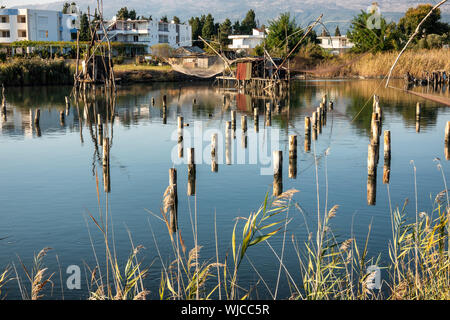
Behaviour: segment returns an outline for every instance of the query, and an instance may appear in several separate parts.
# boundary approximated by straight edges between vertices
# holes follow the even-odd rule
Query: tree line
[[[392,22],[387,22],[386,18],[374,10],[367,12],[363,11],[354,18],[347,33],[348,38],[354,45],[352,51],[357,53],[385,51],[392,50],[400,50],[406,43],[424,17],[429,13],[433,6],[430,4],[423,4],[413,8],[409,8],[398,23]],[[441,12],[438,7],[427,19],[420,28],[418,34],[411,43],[417,48],[438,48],[450,44],[450,24],[441,21]]]

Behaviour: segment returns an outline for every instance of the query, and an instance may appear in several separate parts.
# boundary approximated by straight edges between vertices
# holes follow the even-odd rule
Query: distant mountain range
[[[371,5],[372,1],[362,0],[344,0],[340,1],[320,0],[218,0],[201,1],[197,0],[126,0],[103,0],[104,16],[111,19],[121,7],[126,6],[130,9],[135,9],[138,15],[149,16],[158,19],[165,15],[171,18],[175,15],[185,22],[191,17],[211,13],[219,23],[229,17],[232,21],[243,19],[248,10],[253,9],[260,24],[266,24],[270,20],[276,18],[281,12],[289,12],[296,18],[296,22],[304,26],[316,19],[322,13],[324,14],[323,21],[329,30],[333,31],[337,24],[343,32],[348,28],[350,20],[362,10],[366,10]],[[428,1],[398,0],[378,0],[377,2],[383,15],[388,19],[398,21],[409,7],[413,7]],[[22,7],[54,10],[62,8],[64,1],[57,1],[45,4],[37,4],[30,1],[30,5],[17,6]],[[97,0],[77,0],[77,4],[82,11],[86,11],[89,5],[92,13],[97,6]],[[450,22],[450,3],[441,6],[442,20]],[[431,1],[436,4],[436,0]]]

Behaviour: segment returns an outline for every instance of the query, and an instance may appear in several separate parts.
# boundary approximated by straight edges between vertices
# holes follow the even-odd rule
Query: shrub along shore
[[[314,78],[380,78],[387,75],[399,52],[397,51],[375,53],[355,54],[350,53],[333,57],[303,57],[295,60],[291,68],[292,73],[304,73]],[[75,68],[73,61],[61,59],[19,58],[0,63],[0,82],[7,86],[65,85],[72,85]],[[406,72],[421,78],[425,72],[441,71],[445,70],[449,75],[450,69],[450,49],[420,49],[405,51],[398,62],[392,74],[392,78],[402,78]],[[114,68],[116,77],[123,83],[139,83],[168,81],[172,82],[198,80],[198,78],[176,72],[169,66],[154,66],[127,64],[125,65],[118,65]]]

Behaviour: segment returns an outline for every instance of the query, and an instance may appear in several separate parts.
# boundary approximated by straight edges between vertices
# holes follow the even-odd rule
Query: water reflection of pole
[[[65,98],[66,108],[65,112],[66,116],[68,116],[70,112],[70,99],[67,95]]]
[[[218,164],[217,141],[218,136],[215,132],[211,137],[211,171],[214,172],[218,172]]]
[[[177,232],[178,224],[178,211],[177,213],[178,206],[177,185],[177,172],[175,168],[170,168],[169,171],[169,184],[173,189],[173,202],[170,207],[169,210],[170,218],[169,216],[170,222],[170,228],[173,233]]]
[[[180,116],[178,118],[178,154],[179,158],[183,158],[183,126],[184,126],[183,122],[183,118],[184,117]]]
[[[296,178],[297,176],[297,136],[292,134],[289,138],[289,178]]]
[[[35,113],[34,120],[35,128],[37,137],[41,137],[40,122],[40,109],[37,109]]]
[[[65,125],[65,112],[66,111],[62,110],[60,112],[60,125],[63,126]]]
[[[255,132],[258,132],[259,130],[259,111],[258,107],[256,107],[253,109],[254,115],[254,128]]]
[[[162,123],[165,124],[167,123],[167,108],[166,95],[163,95],[163,99],[162,114]]]
[[[110,138],[106,137],[103,140],[103,157],[102,161],[103,167],[103,172],[104,192],[109,193],[111,189],[110,184],[110,150],[109,139]]]
[[[271,104],[272,103],[268,102],[266,104],[266,127],[271,126]]]
[[[311,141],[311,122],[310,117],[305,117],[305,133],[304,148],[305,152],[309,152],[310,151]]]
[[[419,102],[417,102],[416,107],[416,132],[419,133],[420,131],[420,126],[421,110],[421,103]]]
[[[242,146],[245,150],[247,147],[247,117],[246,115],[242,115],[241,118],[241,122],[242,138],[241,140]]]
[[[195,182],[196,178],[196,174],[195,155],[195,149],[193,148],[189,148],[188,151],[188,178],[187,195],[190,196],[195,195],[196,191],[196,186]]]
[[[389,184],[390,180],[390,172],[391,152],[391,145],[390,132],[391,131],[388,130],[384,131],[384,156],[383,177],[383,183],[385,184]]]
[[[235,138],[236,124],[236,110],[231,110],[231,127],[233,134],[233,139]]]
[[[226,163],[227,165],[231,165],[231,125],[231,121],[227,121],[226,123],[225,132],[225,143],[226,151],[225,149],[226,159]]]
[[[274,172],[273,185],[273,196],[279,196],[282,192],[283,187],[282,186],[282,151],[273,151],[273,168]]]
[[[446,160],[450,160],[450,155],[449,151],[450,147],[450,121],[447,121],[445,129],[445,147],[444,149]]]

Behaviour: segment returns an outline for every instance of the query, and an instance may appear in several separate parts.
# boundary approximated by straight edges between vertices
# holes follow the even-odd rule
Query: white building
[[[0,43],[10,43],[16,41],[28,40],[33,41],[70,41],[76,39],[76,27],[78,16],[75,14],[64,14],[59,11],[24,9],[0,9]]]
[[[354,45],[353,43],[349,41],[347,37],[345,35],[343,36],[323,36],[317,37],[321,42],[319,45],[323,48],[330,51],[333,54],[337,55],[341,53],[345,52],[351,49]]]
[[[108,33],[110,40],[120,42],[134,44],[143,44],[147,46],[148,52],[153,45],[162,43],[166,43],[175,48],[186,46],[192,46],[192,29],[190,25],[160,22],[151,20],[116,20],[114,16],[113,21],[109,22]],[[97,32],[100,38],[103,36],[103,30],[98,30]]]
[[[232,35],[227,37],[232,40],[232,44],[228,46],[231,49],[253,49],[264,41],[265,37],[265,32],[262,30],[254,28],[252,32],[254,34],[250,35]]]

